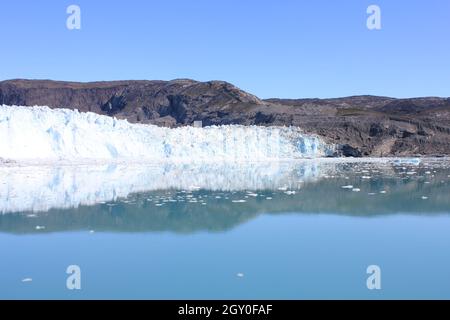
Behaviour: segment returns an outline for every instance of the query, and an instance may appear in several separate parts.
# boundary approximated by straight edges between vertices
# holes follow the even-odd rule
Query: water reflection
[[[74,230],[84,230],[128,232],[163,231],[187,233],[202,231],[222,231],[230,229],[261,214],[301,213],[306,214],[326,213],[367,217],[384,214],[446,214],[450,212],[450,168],[448,161],[426,161],[421,163],[389,162],[378,163],[368,162],[351,162],[347,163],[306,161],[286,163],[184,165],[180,164],[169,164],[149,166],[128,166],[122,165],[1,168],[0,197],[0,231],[16,233],[39,233]]]
[[[26,167],[0,168],[1,181],[0,186],[0,212],[5,213],[28,211],[38,212],[45,211],[55,208],[73,208],[82,205],[92,205],[121,198],[125,198],[132,194],[141,192],[163,190],[189,190],[228,191],[255,190],[274,190],[284,187],[298,189],[301,183],[316,180],[333,168],[326,165],[319,165],[311,162],[303,163],[274,163],[236,164],[208,164],[198,165],[176,164],[164,164],[147,166],[139,165],[132,166],[120,165],[41,167]]]

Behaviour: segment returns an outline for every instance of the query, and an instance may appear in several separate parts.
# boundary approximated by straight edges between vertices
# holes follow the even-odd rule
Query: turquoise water
[[[226,165],[126,165],[0,168],[0,298],[52,298],[75,299],[85,298],[206,299],[293,299],[330,298],[345,299],[450,298],[450,163],[445,160],[423,160],[419,163],[377,162],[355,162],[351,163],[315,162]],[[68,290],[66,286],[66,267],[77,264],[81,270],[81,290]],[[365,282],[369,276],[365,271],[369,265],[378,265],[381,270],[381,290],[369,290]]]

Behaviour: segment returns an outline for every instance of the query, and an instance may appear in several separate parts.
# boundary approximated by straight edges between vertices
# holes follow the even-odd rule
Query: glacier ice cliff
[[[65,109],[53,109],[43,107],[0,106],[0,158],[15,160],[44,160],[48,161],[63,160],[115,160],[164,161],[168,160],[179,161],[256,161],[313,158],[331,156],[335,151],[335,147],[327,144],[319,137],[302,133],[301,129],[294,127],[266,127],[233,125],[198,128],[191,127],[169,128],[158,127],[153,125],[131,124],[125,120],[121,120],[92,113],[86,113]]]

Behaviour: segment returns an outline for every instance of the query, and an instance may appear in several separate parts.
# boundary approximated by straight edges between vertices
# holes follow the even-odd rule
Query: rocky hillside
[[[200,82],[184,79],[169,81],[125,81],[80,83],[43,80],[12,80],[0,82],[0,104],[32,106],[37,105],[46,105],[52,107],[75,109],[113,116],[133,122],[148,123],[172,127],[192,124],[196,120],[202,120],[204,125],[235,124],[268,126],[273,125],[298,126],[308,133],[314,133],[323,137],[329,142],[341,145],[343,154],[349,156],[379,156],[450,155],[450,98],[434,98],[396,99],[385,97],[363,96],[329,99],[300,99],[296,100],[278,99],[262,100],[228,83],[220,81]]]

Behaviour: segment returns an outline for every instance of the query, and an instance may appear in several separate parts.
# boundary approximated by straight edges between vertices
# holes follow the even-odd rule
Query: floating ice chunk
[[[421,163],[421,159],[417,158],[405,158],[403,159],[396,159],[392,162],[396,165],[403,165],[407,164],[414,165],[419,165]]]
[[[45,228],[45,226],[36,226],[35,229],[38,230],[44,230]]]
[[[429,198],[426,196],[422,196],[421,198],[422,200],[426,200]]]
[[[232,200],[233,203],[244,203],[247,201],[242,199],[240,200]]]
[[[347,189],[353,189],[353,185],[345,185],[347,186],[343,186],[340,188]]]
[[[31,278],[25,278],[20,281],[24,283],[32,282],[34,280]]]
[[[359,188],[353,188],[352,191],[355,192],[359,192],[362,190]]]
[[[284,192],[286,195],[295,195],[296,193],[296,191],[288,191]]]
[[[244,273],[238,273],[235,275],[239,278],[243,278],[244,277]]]

